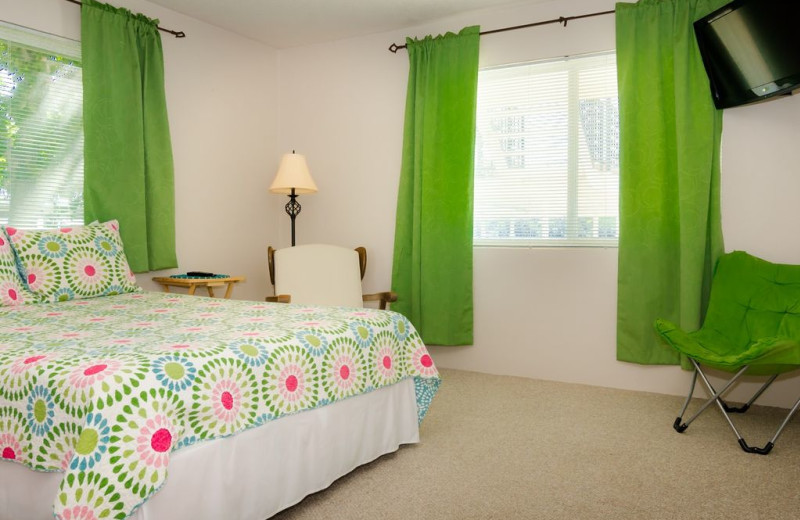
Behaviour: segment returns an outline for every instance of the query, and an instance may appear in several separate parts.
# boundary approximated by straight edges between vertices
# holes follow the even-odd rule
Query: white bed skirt
[[[172,454],[167,482],[160,491],[136,510],[130,518],[137,520],[202,520],[206,519],[245,520],[263,520],[298,502],[307,495],[326,488],[335,480],[359,466],[398,449],[399,445],[419,442],[417,411],[413,379],[407,379],[397,384],[313,410],[286,417],[227,438],[195,444]],[[53,520],[52,506],[62,474],[36,472],[15,463],[0,462],[0,520]]]

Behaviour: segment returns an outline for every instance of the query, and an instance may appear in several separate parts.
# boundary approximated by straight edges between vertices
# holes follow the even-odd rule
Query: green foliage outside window
[[[81,67],[78,43],[1,24],[0,33],[0,222],[24,228],[38,228],[83,223],[83,152]],[[53,50],[46,50],[49,43]]]

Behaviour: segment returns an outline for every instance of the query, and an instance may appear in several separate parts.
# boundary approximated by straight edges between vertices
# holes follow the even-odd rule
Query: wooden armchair
[[[286,248],[278,250],[268,247],[268,263],[270,280],[274,288],[275,296],[266,296],[266,302],[297,303],[311,305],[361,307],[366,302],[379,302],[379,309],[386,309],[388,304],[397,300],[397,295],[390,291],[371,294],[362,294],[361,281],[366,271],[367,253],[365,247],[359,247],[354,250],[336,246],[320,244],[313,244]]]

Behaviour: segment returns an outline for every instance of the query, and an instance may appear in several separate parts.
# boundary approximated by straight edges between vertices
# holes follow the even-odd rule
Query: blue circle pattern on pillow
[[[140,292],[125,256],[116,220],[80,226],[51,230],[20,231],[7,227],[11,245],[19,262],[22,281],[35,296],[44,301],[53,302],[135,292]]]
[[[55,259],[64,257],[66,255],[68,247],[65,241],[55,236],[48,235],[39,240],[38,245],[39,252],[49,258]]]
[[[116,256],[118,249],[116,245],[110,240],[106,237],[101,235],[101,236],[96,237],[94,241],[96,249],[107,256],[112,257]]]
[[[65,287],[57,289],[52,297],[51,301],[55,302],[68,301],[76,298],[75,292],[72,289]]]

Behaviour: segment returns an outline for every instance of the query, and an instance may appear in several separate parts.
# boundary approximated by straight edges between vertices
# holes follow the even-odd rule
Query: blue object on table
[[[176,274],[174,275],[170,275],[170,278],[187,279],[202,279],[223,278],[227,278],[231,276],[227,274],[215,274],[208,276],[192,276],[188,274]]]

